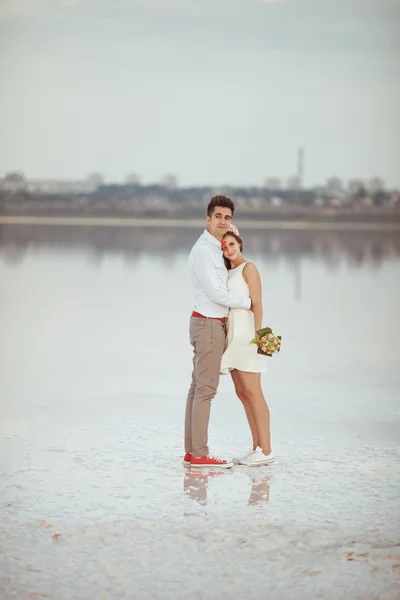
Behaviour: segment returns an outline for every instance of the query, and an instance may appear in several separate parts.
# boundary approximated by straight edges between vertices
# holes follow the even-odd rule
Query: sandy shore
[[[10,216],[0,215],[0,224],[19,225],[79,226],[120,227],[165,227],[186,228],[190,227],[197,228],[204,226],[205,221],[201,219],[192,219],[182,220],[162,218],[101,217],[59,216]],[[360,222],[323,222],[301,221],[278,221],[242,220],[238,219],[242,227],[248,229],[330,230],[380,231],[400,231],[400,223]]]

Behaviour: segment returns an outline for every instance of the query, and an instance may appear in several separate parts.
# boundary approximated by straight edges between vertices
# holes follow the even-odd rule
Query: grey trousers
[[[211,402],[216,394],[220,375],[221,358],[225,348],[226,330],[225,324],[218,320],[195,317],[190,318],[190,342],[193,347],[193,366],[192,379],[187,398],[185,418],[185,452],[190,452],[197,458],[208,454],[208,430]]]

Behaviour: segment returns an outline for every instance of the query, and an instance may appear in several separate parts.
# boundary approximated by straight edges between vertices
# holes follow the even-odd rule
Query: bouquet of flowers
[[[250,341],[251,344],[256,344],[258,348],[257,353],[262,355],[269,356],[273,356],[280,351],[281,343],[281,337],[273,333],[270,327],[258,329],[256,333],[260,336],[255,338]]]

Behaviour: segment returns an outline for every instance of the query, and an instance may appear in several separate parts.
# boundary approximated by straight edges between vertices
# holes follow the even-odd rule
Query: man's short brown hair
[[[233,217],[235,207],[234,202],[228,197],[224,195],[217,195],[212,197],[208,205],[207,210],[207,217],[211,217],[214,212],[215,206],[225,207],[231,209]]]

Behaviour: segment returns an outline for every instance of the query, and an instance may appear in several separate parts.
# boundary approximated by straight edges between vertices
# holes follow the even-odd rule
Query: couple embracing
[[[212,198],[207,207],[207,228],[194,245],[189,256],[189,264],[194,292],[194,308],[190,320],[190,342],[193,347],[193,365],[192,380],[187,398],[185,418],[185,449],[184,464],[196,468],[206,467],[231,468],[234,462],[212,456],[208,447],[208,430],[211,402],[216,394],[220,375],[230,373],[237,396],[243,404],[252,436],[252,448],[243,456],[234,460],[238,463],[249,466],[259,466],[273,462],[274,456],[271,450],[270,433],[270,413],[261,388],[261,372],[266,371],[265,358],[257,354],[257,347],[249,343],[262,326],[263,308],[260,276],[256,265],[243,257],[243,242],[236,227],[231,223],[235,208],[232,200],[224,195],[217,195]]]

